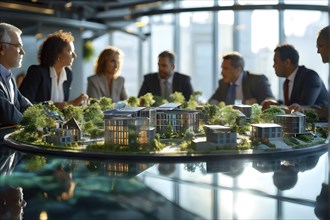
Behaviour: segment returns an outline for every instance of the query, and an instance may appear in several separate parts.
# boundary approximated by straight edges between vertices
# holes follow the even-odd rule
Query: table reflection
[[[328,166],[327,152],[323,150],[296,157],[291,155],[278,158],[238,159],[207,160],[190,163],[175,162],[165,163],[143,161],[107,160],[82,160],[78,159],[23,153],[3,146],[0,150],[0,187],[9,191],[21,192],[19,199],[18,215],[27,219],[198,219],[311,219],[321,218],[327,200],[320,194],[327,188],[321,184],[327,183]],[[0,206],[1,219],[8,215],[9,209],[3,206],[5,202],[1,199]],[[3,190],[3,195],[9,195]]]

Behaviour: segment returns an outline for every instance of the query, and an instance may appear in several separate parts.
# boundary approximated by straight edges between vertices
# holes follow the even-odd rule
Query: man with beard
[[[164,51],[158,55],[158,73],[151,73],[144,76],[144,81],[139,92],[138,97],[145,95],[146,93],[150,93],[155,96],[159,96],[163,98],[168,100],[171,93],[177,92],[181,92],[187,101],[193,93],[193,89],[190,80],[189,76],[174,71],[175,69],[175,53],[168,51]]]

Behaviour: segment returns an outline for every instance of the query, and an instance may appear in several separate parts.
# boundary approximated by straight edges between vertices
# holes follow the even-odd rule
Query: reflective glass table
[[[190,219],[304,219],[318,219],[319,212],[314,208],[319,206],[317,198],[321,192],[323,183],[328,183],[329,164],[327,147],[307,153],[296,155],[292,154],[273,157],[272,155],[261,156],[257,158],[217,158],[186,161],[174,160],[169,161],[145,160],[126,160],[122,156],[119,160],[113,159],[77,158],[75,157],[33,153],[13,149],[5,146],[0,146],[0,214],[4,216],[16,215],[28,219],[96,219]]]

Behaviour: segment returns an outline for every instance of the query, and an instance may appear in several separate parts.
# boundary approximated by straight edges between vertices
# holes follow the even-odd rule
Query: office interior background
[[[144,74],[157,71],[157,55],[164,50],[172,50],[177,54],[176,70],[190,76],[194,90],[202,92],[201,101],[207,101],[217,87],[218,81],[221,77],[221,57],[225,52],[238,51],[244,56],[246,63],[245,69],[257,74],[265,74],[269,79],[272,90],[276,98],[282,98],[282,87],[283,79],[276,77],[273,67],[273,51],[279,43],[288,43],[294,45],[300,55],[300,64],[317,71],[327,85],[329,66],[323,64],[316,48],[316,42],[317,32],[328,23],[329,4],[327,0],[265,0],[164,0],[160,1],[152,0],[117,0],[77,1],[58,1],[27,0],[23,1],[1,1],[0,6],[0,21],[11,23],[22,29],[23,33],[22,38],[25,51],[22,67],[14,70],[14,75],[27,70],[30,65],[38,63],[37,53],[41,43],[48,34],[61,29],[72,32],[75,38],[75,48],[78,56],[72,67],[74,76],[71,94],[71,99],[87,89],[87,77],[93,74],[93,65],[99,53],[108,45],[113,45],[123,50],[125,55],[122,74],[125,78],[125,83],[129,96],[136,96],[142,83]],[[83,50],[87,42],[91,43],[94,52],[90,58],[86,60]],[[22,4],[30,5],[36,9],[29,11],[27,7],[18,7]],[[47,8],[54,11],[48,13]]]

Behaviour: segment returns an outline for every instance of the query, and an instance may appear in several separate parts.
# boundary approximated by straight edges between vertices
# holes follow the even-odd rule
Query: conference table
[[[328,183],[329,165],[327,144],[321,145],[310,150],[299,151],[287,154],[276,154],[268,153],[256,156],[240,156],[230,155],[214,157],[152,157],[108,156],[100,157],[70,154],[53,154],[28,150],[16,143],[1,146],[0,152],[0,189],[19,188],[23,189],[23,197],[27,204],[21,210],[24,219],[176,219],[317,219],[320,214],[318,207],[323,207],[320,203],[321,191],[325,187],[324,183]]]

